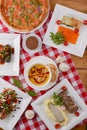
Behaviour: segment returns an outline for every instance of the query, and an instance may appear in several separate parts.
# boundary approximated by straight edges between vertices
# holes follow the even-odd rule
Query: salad
[[[4,88],[3,92],[1,93],[0,94],[0,119],[5,119],[13,110],[14,112],[14,110],[16,107],[17,101],[18,103],[17,95],[14,89],[13,91],[11,88]]]

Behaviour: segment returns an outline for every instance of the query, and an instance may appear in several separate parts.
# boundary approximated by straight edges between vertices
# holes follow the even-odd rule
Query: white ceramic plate
[[[20,53],[20,35],[18,34],[12,34],[4,33],[0,33],[0,44],[5,45],[7,44],[12,45],[10,46],[14,48],[14,54],[13,54],[10,62],[8,63],[5,62],[5,63],[1,65],[0,63],[0,76],[18,76],[19,74],[19,67]]]
[[[57,20],[61,20],[64,15],[65,15],[77,18],[81,20],[82,21],[87,19],[87,14],[82,13],[77,11],[61,5],[56,4],[52,17],[48,26],[48,28],[44,37],[43,42],[43,43],[56,48],[67,52],[81,57],[83,56],[87,43],[87,32],[86,34],[87,30],[87,26],[86,25],[82,25],[79,31],[79,36],[77,40],[76,44],[71,44],[70,42],[68,46],[64,46],[63,44],[57,45],[53,43],[50,37],[50,32],[56,33],[58,29],[58,26],[60,26],[60,25],[57,25],[56,22]],[[63,26],[62,24],[61,27],[62,26]]]
[[[38,56],[33,58],[27,63],[26,63],[24,71],[24,76],[27,83],[29,85],[34,89],[37,90],[45,90],[50,88],[54,85],[55,85],[56,82],[58,78],[58,76],[56,80],[56,81],[53,82],[51,82],[45,86],[41,87],[37,87],[30,82],[29,83],[28,77],[28,73],[29,69],[33,64],[40,63],[47,65],[47,64],[51,64],[55,65],[57,71],[57,75],[59,75],[59,73],[58,68],[56,64],[51,58],[44,56]]]
[[[12,85],[4,80],[0,78],[0,92],[2,92],[4,88],[11,88],[16,91],[16,92],[18,96],[18,97],[22,97],[20,104],[17,104],[17,107],[21,108],[19,109],[15,109],[17,110],[10,113],[10,114],[6,119],[0,120],[0,127],[4,129],[5,130],[12,130],[19,119],[28,105],[30,103],[31,99],[31,97],[20,90],[16,87]],[[14,114],[14,118],[13,116]]]
[[[68,125],[64,126],[63,126],[57,130],[69,130],[71,129],[78,124],[84,119],[87,118],[87,107],[84,102],[73,88],[72,86],[67,79],[65,79],[62,81],[53,88],[50,90],[45,94],[39,98],[30,105],[32,105],[34,110],[37,112],[40,117],[44,122],[49,129],[51,130],[55,130],[54,123],[50,118],[48,118],[47,114],[45,112],[45,107],[43,103],[44,101],[50,97],[51,97],[54,92],[57,93],[59,93],[62,87],[62,86],[66,86],[67,88],[68,95],[70,95],[74,100],[77,104],[78,106],[78,110],[80,114],[77,118],[74,114],[68,114],[69,120],[69,121]]]

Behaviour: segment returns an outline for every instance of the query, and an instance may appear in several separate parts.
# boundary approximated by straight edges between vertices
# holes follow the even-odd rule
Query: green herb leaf
[[[54,92],[52,97],[55,105],[59,105],[62,106],[63,104],[62,97],[55,93]]]
[[[58,32],[54,34],[53,32],[50,32],[50,36],[52,41],[57,45],[58,45],[64,42],[65,41],[64,34],[63,36],[62,32]]]
[[[23,87],[21,81],[17,80],[18,79],[13,78],[13,82],[17,87],[22,88]]]
[[[29,95],[33,97],[38,96],[38,94],[31,90],[29,90],[27,91]]]

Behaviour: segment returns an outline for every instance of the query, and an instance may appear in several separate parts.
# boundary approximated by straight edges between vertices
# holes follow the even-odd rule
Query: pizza
[[[0,0],[0,8],[1,18],[4,22],[5,21],[6,24],[15,29],[21,31],[26,31],[28,32],[33,30],[43,23],[43,22],[46,18],[48,14],[49,8],[49,0]]]

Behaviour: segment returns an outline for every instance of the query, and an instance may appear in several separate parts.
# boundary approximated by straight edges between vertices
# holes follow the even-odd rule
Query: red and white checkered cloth
[[[38,52],[32,55],[30,55],[26,52],[25,51],[24,49],[23,51],[22,45],[21,43],[20,58],[20,73],[18,77],[15,78],[18,78],[20,80],[25,88],[31,89],[33,89],[29,87],[26,82],[24,78],[24,66],[26,63],[27,62],[32,58],[36,56],[47,56],[53,59],[54,61],[58,55],[62,56],[66,59],[66,63],[68,63],[70,67],[69,71],[64,73],[62,71],[59,75],[59,77],[58,82],[65,78],[67,78],[70,82],[79,95],[80,95],[86,104],[87,104],[87,94],[85,90],[79,77],[78,73],[72,60],[70,56],[71,55],[67,53],[49,46],[43,44],[42,47],[42,49]],[[48,129],[44,123],[40,118],[36,112],[35,114],[35,118],[31,120],[27,120],[24,114],[21,117],[15,126],[14,130],[48,130]],[[41,37],[43,39],[45,33],[51,17],[51,13],[50,13],[48,18],[46,22],[39,30],[35,31],[35,33]],[[3,25],[2,21],[0,21],[0,32],[3,33],[1,32],[10,33],[15,33],[11,31],[7,28],[7,27]],[[10,76],[2,76],[2,78],[11,83],[12,83],[12,78],[14,77]],[[42,91],[38,92],[39,95],[40,96],[47,92],[45,91]],[[82,123],[78,124],[80,125],[84,123],[86,124],[87,123],[87,119],[85,119]],[[32,109],[31,105],[29,103],[29,105],[26,110],[28,109]],[[21,41],[23,37],[23,36],[27,34],[21,34]],[[35,98],[33,98],[33,101],[37,99]]]

